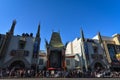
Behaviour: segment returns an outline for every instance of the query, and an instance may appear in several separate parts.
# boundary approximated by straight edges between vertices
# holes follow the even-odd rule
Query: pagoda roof
[[[56,32],[53,32],[51,38],[49,45],[49,46],[54,47],[55,47],[59,48],[64,46],[64,44],[62,42],[61,38],[60,33]]]

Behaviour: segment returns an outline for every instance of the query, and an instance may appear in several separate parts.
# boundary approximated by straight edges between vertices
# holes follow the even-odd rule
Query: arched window
[[[94,53],[98,53],[98,48],[96,44],[94,43],[92,43]]]

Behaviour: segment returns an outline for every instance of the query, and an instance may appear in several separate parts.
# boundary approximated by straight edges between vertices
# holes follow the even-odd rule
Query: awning
[[[48,70],[56,70],[56,68],[50,67],[52,68],[48,68]]]
[[[46,70],[63,70],[60,68],[55,68],[51,67]]]

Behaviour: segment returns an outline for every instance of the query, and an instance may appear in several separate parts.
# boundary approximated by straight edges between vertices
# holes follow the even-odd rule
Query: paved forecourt
[[[4,78],[0,79],[1,80],[120,80],[120,78],[9,78],[5,79],[7,78]]]

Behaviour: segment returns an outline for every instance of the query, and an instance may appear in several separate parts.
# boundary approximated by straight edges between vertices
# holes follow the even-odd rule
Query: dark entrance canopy
[[[56,70],[56,68],[51,67],[49,68],[47,69],[49,70]]]

